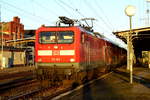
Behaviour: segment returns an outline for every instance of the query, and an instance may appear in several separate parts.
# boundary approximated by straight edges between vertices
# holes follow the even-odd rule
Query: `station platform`
[[[126,70],[126,67],[122,67],[116,69],[112,72],[107,75],[105,75],[105,77],[97,79],[94,81],[82,87],[77,89],[61,95],[54,98],[51,100],[150,100],[150,69],[146,68],[138,67],[134,67],[133,70],[133,84],[130,84],[129,78],[130,79],[129,75],[129,71]]]
[[[33,75],[33,73],[36,68],[35,66],[21,66],[17,67],[13,67],[9,68],[0,69],[0,84],[2,84],[12,81],[22,78],[28,77],[32,75]]]
[[[17,73],[22,72],[35,70],[35,66],[20,66],[18,67],[13,67],[0,69],[0,75],[9,74]]]

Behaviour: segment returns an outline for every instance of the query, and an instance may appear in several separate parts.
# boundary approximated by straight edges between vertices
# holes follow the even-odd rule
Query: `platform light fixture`
[[[136,10],[135,6],[129,5],[125,8],[125,14],[130,17],[134,16],[136,12]]]
[[[130,82],[132,85],[133,81],[133,53],[132,48],[133,50],[132,46],[131,42],[132,43],[131,39],[132,37],[132,16],[134,16],[136,12],[136,10],[135,6],[129,5],[125,8],[125,13],[129,18],[130,27],[130,31],[127,35],[127,69],[130,70]]]

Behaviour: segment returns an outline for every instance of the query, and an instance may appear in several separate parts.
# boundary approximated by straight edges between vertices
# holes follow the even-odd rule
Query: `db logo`
[[[53,53],[53,55],[60,55],[60,51],[58,50],[54,50]]]

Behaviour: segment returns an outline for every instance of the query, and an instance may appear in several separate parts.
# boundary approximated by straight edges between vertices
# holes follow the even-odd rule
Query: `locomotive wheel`
[[[111,67],[112,66],[108,65],[105,70],[105,73],[107,73],[111,71]]]
[[[72,87],[70,88],[75,89],[78,85],[79,87],[79,82],[75,81],[72,83]]]
[[[88,81],[88,77],[86,72],[78,72],[80,73],[76,73],[74,77],[76,77],[73,79],[75,79],[72,84],[72,89],[76,88],[78,86],[87,82]]]
[[[95,68],[93,71],[93,75],[92,79],[94,79],[98,78],[99,74],[98,76],[99,72],[100,74],[99,69]]]

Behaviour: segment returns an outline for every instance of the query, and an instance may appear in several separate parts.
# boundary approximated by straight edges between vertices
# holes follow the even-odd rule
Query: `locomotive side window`
[[[85,37],[83,31],[81,34],[81,43],[84,43],[85,41]]]
[[[70,31],[61,31],[59,32],[41,32],[39,36],[39,42],[44,44],[48,44],[51,43],[49,44],[54,43],[73,43],[74,39],[74,33]]]

